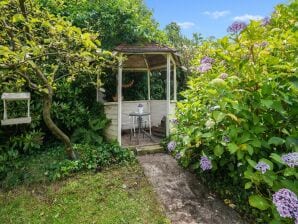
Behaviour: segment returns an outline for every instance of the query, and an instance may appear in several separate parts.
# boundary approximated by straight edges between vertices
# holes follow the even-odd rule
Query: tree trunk
[[[60,129],[58,127],[53,121],[51,117],[52,98],[52,94],[45,94],[43,98],[43,118],[46,125],[55,137],[56,137],[63,142],[65,146],[65,150],[69,159],[74,160],[76,159],[76,156],[74,151],[70,140],[68,136]]]

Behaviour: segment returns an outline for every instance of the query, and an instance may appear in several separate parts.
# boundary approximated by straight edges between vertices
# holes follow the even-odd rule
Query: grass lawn
[[[20,185],[8,191],[0,191],[0,223],[10,224],[27,223],[85,223],[114,224],[147,224],[155,224],[169,223],[164,214],[159,204],[151,187],[145,177],[142,170],[138,164],[134,164],[130,166],[117,166],[105,170],[99,173],[89,172],[82,172],[64,180],[48,183],[44,182],[27,185]]]

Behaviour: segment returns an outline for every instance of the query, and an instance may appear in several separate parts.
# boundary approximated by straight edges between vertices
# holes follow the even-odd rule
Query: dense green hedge
[[[231,25],[228,30],[231,34],[214,42],[210,41],[205,42],[198,50],[193,65],[194,72],[188,83],[188,89],[182,94],[186,99],[178,104],[176,131],[169,145],[169,150],[176,154],[183,166],[198,170],[199,176],[211,187],[217,190],[230,206],[236,204],[236,208],[260,223],[291,223],[298,220],[298,183],[297,179],[298,151],[298,22],[298,4],[295,0],[289,5],[278,5],[270,18],[266,18],[261,21],[252,21],[248,24],[237,22]]]

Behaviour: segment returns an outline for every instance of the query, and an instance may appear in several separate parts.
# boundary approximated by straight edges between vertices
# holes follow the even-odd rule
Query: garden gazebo
[[[124,116],[135,110],[140,103],[144,105],[146,111],[151,112],[151,122],[154,127],[160,125],[161,121],[165,116],[166,120],[166,126],[165,128],[166,136],[168,136],[170,132],[170,118],[174,117],[177,97],[177,86],[176,69],[180,64],[180,60],[175,50],[164,45],[152,44],[136,44],[132,45],[126,44],[121,44],[115,48],[115,54],[120,58],[118,66],[117,79],[117,98],[116,102],[104,102],[106,117],[111,119],[111,123],[105,132],[108,139],[117,139],[120,145],[122,145],[122,130],[128,122],[128,116]],[[122,89],[123,85],[122,80],[124,71],[135,72],[143,72],[147,74],[147,78],[148,92],[146,100],[130,101],[123,101]],[[166,70],[166,99],[162,100],[151,100],[151,87],[150,76],[153,71],[163,71]],[[171,100],[171,75],[173,82],[173,96]]]

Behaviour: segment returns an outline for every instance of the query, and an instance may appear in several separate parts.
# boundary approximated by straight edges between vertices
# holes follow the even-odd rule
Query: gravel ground
[[[236,224],[245,223],[233,209],[227,206],[219,199],[208,191],[198,180],[195,175],[181,168],[171,156],[166,154],[153,154],[140,156],[137,158],[144,170],[145,174],[153,186],[160,200],[164,207],[166,214],[173,224]]]

